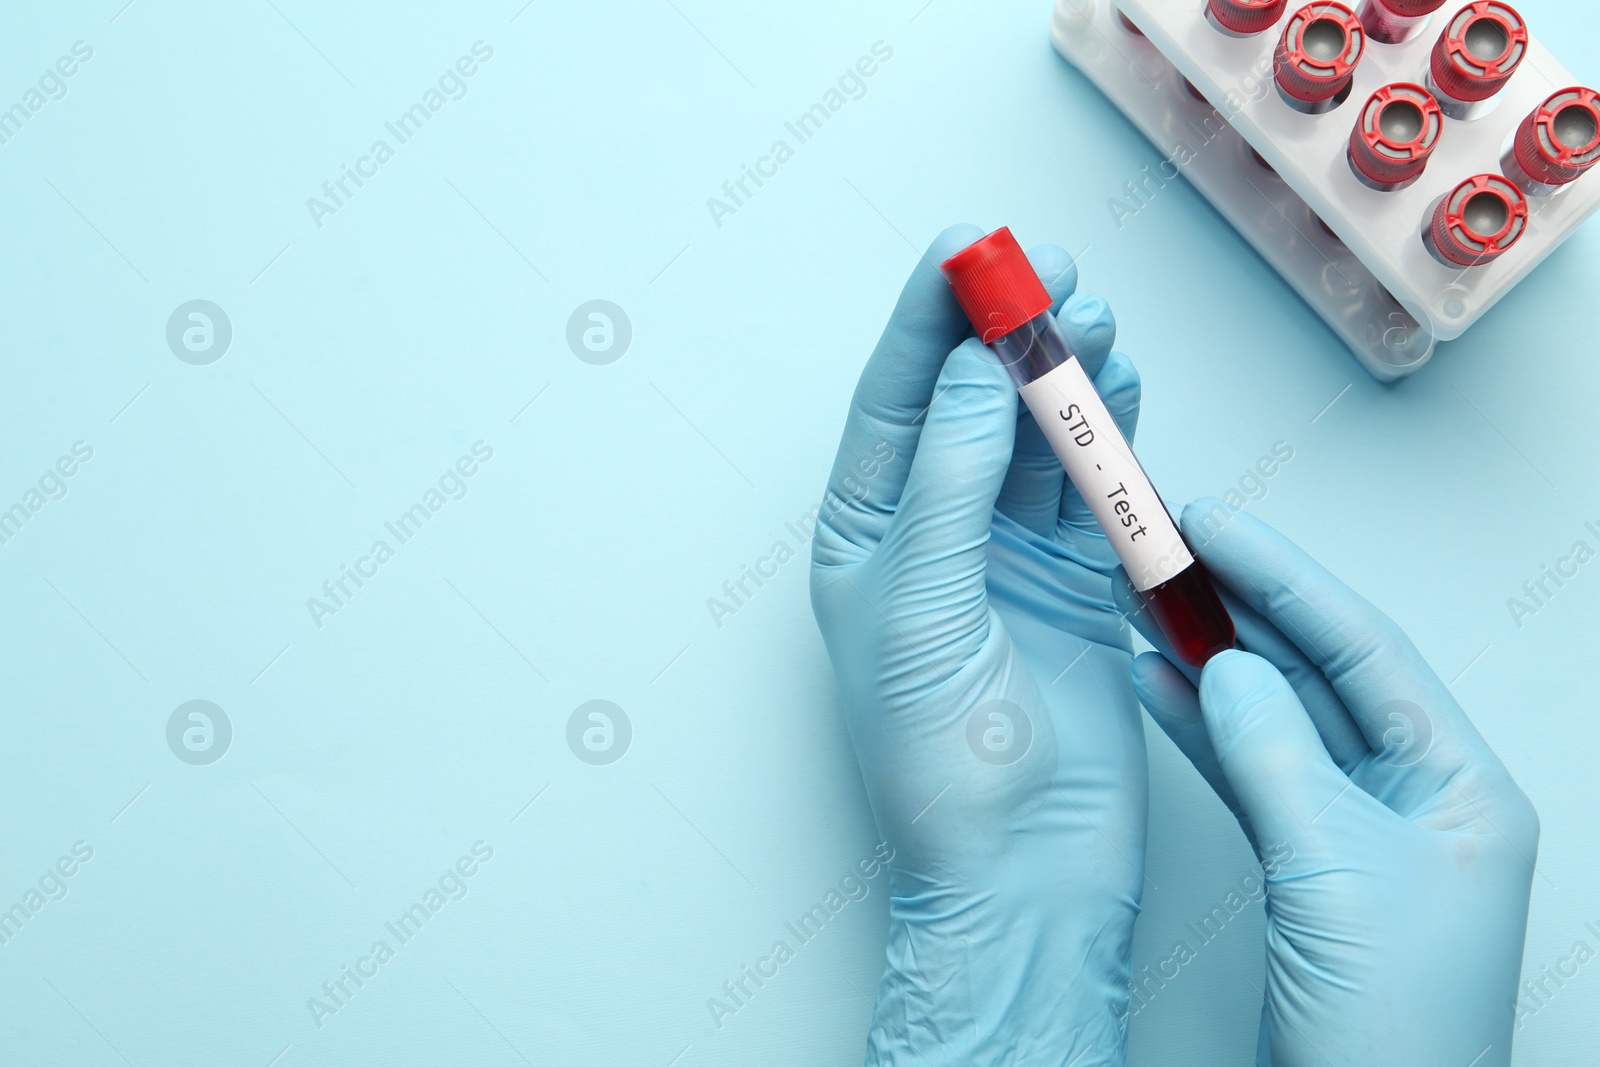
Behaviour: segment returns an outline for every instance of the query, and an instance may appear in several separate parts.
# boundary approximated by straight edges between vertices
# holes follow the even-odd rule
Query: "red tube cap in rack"
[[[1530,195],[1548,195],[1575,181],[1600,161],[1600,93],[1585,87],[1569,87],[1553,94],[1525,117],[1518,128],[1503,164],[1506,174]]]
[[[1433,255],[1445,265],[1455,269],[1485,265],[1500,257],[1520,239],[1528,226],[1528,205],[1522,191],[1501,175],[1481,174],[1462,182],[1439,202],[1424,233],[1425,243]]]
[[[1475,0],[1456,13],[1442,31],[1431,53],[1428,85],[1448,117],[1467,120],[1481,114],[1511,78],[1527,53],[1528,33],[1525,21],[1514,8],[1497,0]]]
[[[1370,187],[1382,191],[1393,191],[1407,187],[1421,176],[1440,138],[1444,123],[1442,111],[1430,93],[1419,84],[1396,83],[1382,87],[1372,94],[1358,116],[1351,135],[1348,154],[1352,169],[1358,179]]]
[[[1365,49],[1365,34],[1355,13],[1343,4],[1331,2],[1307,4],[1291,16],[1274,54],[1274,75],[1280,95],[1291,107],[1308,114],[1320,114],[1333,109],[1348,97],[1353,81],[1353,75]]]

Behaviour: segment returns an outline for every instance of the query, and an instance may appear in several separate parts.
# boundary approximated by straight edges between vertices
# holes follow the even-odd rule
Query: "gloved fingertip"
[[[1202,670],[1203,685],[1208,694],[1220,700],[1236,701],[1263,687],[1273,678],[1282,679],[1275,667],[1263,658],[1240,649],[1228,649],[1212,657]]]
[[[974,479],[984,483],[1004,477],[1012,455],[1019,401],[1015,386],[993,352],[975,338],[968,338],[948,354],[924,420],[913,469],[933,462],[944,468],[941,477],[917,482],[920,490],[942,500]],[[1001,482],[995,481],[993,488],[997,493]]]
[[[1127,576],[1125,569],[1119,565],[1111,576],[1113,598],[1118,611],[1130,619],[1144,610],[1144,605]]]
[[[925,587],[949,591],[954,584],[974,593],[970,601],[952,592],[961,603],[984,603],[984,561],[996,503],[1011,463],[1016,433],[1017,390],[994,354],[975,338],[969,338],[949,352],[939,376],[918,437],[907,480],[880,552],[908,569],[902,574],[921,573]]]
[[[1079,291],[1072,294],[1055,314],[1058,327],[1073,349],[1088,376],[1093,379],[1099,374],[1115,342],[1116,326],[1109,304],[1100,296]]]
[[[1157,653],[1150,651],[1144,651],[1134,657],[1132,664],[1135,674],[1144,673],[1148,674],[1156,672],[1162,664],[1166,663],[1165,659]]]
[[[1109,303],[1102,297],[1096,294],[1078,291],[1062,310],[1062,314],[1074,324],[1082,329],[1115,329],[1115,318]]]
[[[1286,697],[1297,700],[1291,688],[1278,669],[1262,657],[1234,648],[1214,656],[1202,670],[1199,690],[1202,704],[1214,729],[1213,740],[1219,750],[1259,711]]]
[[[1203,550],[1216,536],[1220,534],[1237,514],[1237,510],[1219,498],[1207,496],[1199,498],[1184,506],[1180,514],[1179,525],[1186,538],[1198,549]]]
[[[1188,685],[1187,681],[1165,657],[1154,651],[1144,651],[1132,660],[1131,675],[1136,692],[1140,695],[1142,703],[1145,695],[1160,697],[1164,689],[1175,681]]]
[[[970,245],[984,236],[984,231],[979,227],[970,223],[958,223],[947,227],[938,234],[929,245],[923,258],[936,268],[953,254]]]
[[[1053,299],[1054,305],[1058,307],[1076,290],[1078,275],[1075,260],[1065,249],[1053,244],[1045,244],[1028,250],[1028,259]]]
[[[1260,844],[1286,842],[1305,834],[1332,802],[1350,790],[1351,780],[1335,765],[1303,704],[1284,676],[1268,660],[1244,651],[1230,650],[1213,657],[1202,671],[1198,696],[1204,725],[1219,766]]]
[[[998,356],[994,352],[975,337],[968,337],[949,353],[943,366],[932,403],[937,404],[951,387],[970,385],[983,387],[1005,385],[1014,393],[1015,388],[1006,374]]]
[[[1131,668],[1131,679],[1136,697],[1161,727],[1169,733],[1190,727],[1199,721],[1201,715],[1197,694],[1187,678],[1159,652],[1147,651],[1134,658]]]
[[[1137,410],[1142,392],[1142,384],[1138,371],[1130,357],[1120,351],[1112,351],[1092,383],[1113,415],[1119,418],[1126,412]]]

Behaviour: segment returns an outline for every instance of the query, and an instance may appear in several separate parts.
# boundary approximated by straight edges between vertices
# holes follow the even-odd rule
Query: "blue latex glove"
[[[936,264],[983,234],[972,226],[942,233],[915,268],[855,393],[813,545],[812,603],[839,681],[844,712],[879,832],[893,847],[889,943],[868,1046],[868,1063],[1101,1065],[1122,1062],[1130,939],[1141,890],[1148,778],[1140,717],[1128,678],[1130,633],[1112,603],[1113,553],[1075,492],[994,355],[974,339]],[[1077,275],[1065,251],[1044,247],[1030,256],[1057,301],[1059,320],[1125,433],[1133,432],[1139,381],[1127,357],[1109,353],[1115,326],[1103,300],[1072,294]]]
[[[1182,529],[1222,587],[1244,648],[1214,657],[1199,676],[1152,652],[1134,661],[1134,686],[1153,717],[1234,812],[1268,869],[1267,969],[1258,1065],[1495,1067],[1510,1063],[1513,1020],[1539,826],[1533,807],[1432,669],[1395,624],[1277,532],[1218,501],[1206,499],[1184,509]],[[1156,648],[1166,648],[1121,576],[1117,600]]]

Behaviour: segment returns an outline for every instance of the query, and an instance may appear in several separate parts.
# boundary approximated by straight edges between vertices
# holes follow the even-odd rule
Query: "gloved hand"
[[[970,225],[943,232],[915,268],[855,393],[813,544],[811,600],[840,685],[844,712],[879,832],[893,847],[889,942],[866,1059],[872,1064],[1047,1064],[1086,1067],[1123,1062],[1130,939],[1141,889],[1147,801],[1144,735],[1128,676],[1130,633],[1112,603],[1113,552],[1064,474],[997,359],[975,339],[936,265],[983,233]],[[1123,430],[1132,435],[1139,381],[1127,357],[1109,353],[1115,326],[1103,300],[1072,294],[1077,275],[1065,251],[1047,246],[1030,257],[1058,303],[1058,319]]]
[[[1539,827],[1535,810],[1435,673],[1394,623],[1266,524],[1211,499],[1190,505],[1182,514],[1182,529],[1221,586],[1244,649],[1215,656],[1200,675],[1152,652],[1134,661],[1133,680],[1144,706],[1233,811],[1261,859],[1268,860],[1266,985],[1257,1063],[1298,1067],[1494,1067],[1510,1063],[1513,1020]],[[1166,648],[1121,576],[1117,600],[1156,648]]]

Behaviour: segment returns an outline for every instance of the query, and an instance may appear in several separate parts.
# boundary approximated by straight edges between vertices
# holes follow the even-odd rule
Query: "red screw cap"
[[[1348,90],[1365,47],[1365,35],[1358,19],[1351,9],[1340,3],[1323,2],[1306,5],[1291,16],[1274,55],[1275,79],[1282,93],[1291,104],[1311,106],[1335,104]]]
[[[1600,161],[1600,93],[1585,87],[1570,87],[1553,94],[1523,120],[1515,135],[1514,150],[1516,162],[1530,178],[1547,185],[1558,186],[1572,182]]]
[[[1019,328],[1050,308],[1052,299],[1009,229],[1002,227],[954,254],[942,263],[940,268],[958,301],[983,342],[987,344]]]
[[[1237,35],[1246,36],[1265,31],[1273,27],[1286,9],[1287,0],[1209,0],[1208,10],[1212,20],[1225,30]]]
[[[1521,190],[1500,175],[1481,174],[1464,181],[1442,199],[1434,213],[1429,230],[1431,249],[1441,260],[1451,266],[1468,267],[1486,264],[1497,258],[1513,246],[1526,230],[1528,222],[1528,204]]]
[[[1431,55],[1430,72],[1433,87],[1456,101],[1471,103],[1487,99],[1497,93],[1512,76],[1527,52],[1528,34],[1525,21],[1513,7],[1495,0],[1478,0],[1461,9],[1445,27],[1437,41]]]
[[[1439,140],[1443,127],[1443,113],[1434,97],[1422,86],[1411,83],[1396,83],[1379,88],[1368,100],[1353,128],[1349,146],[1349,157],[1359,179],[1373,188],[1392,190],[1410,183],[1422,174]]]

